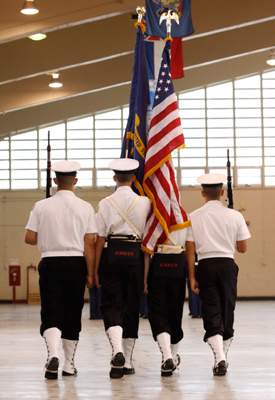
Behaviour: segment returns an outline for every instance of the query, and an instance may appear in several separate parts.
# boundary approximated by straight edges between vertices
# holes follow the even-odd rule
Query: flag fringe
[[[138,180],[136,179],[134,183],[134,185],[139,192],[141,196],[145,196],[144,190],[143,189]]]
[[[142,245],[142,251],[147,253],[153,256],[154,256],[154,252],[145,246]]]
[[[142,31],[142,33],[144,33],[146,28],[145,24],[144,23],[136,22],[135,25],[136,29],[139,25]]]
[[[132,139],[130,140],[134,141],[134,133],[133,133],[130,131],[128,131],[126,137],[126,139]]]
[[[173,232],[178,230],[187,228],[187,227],[191,226],[191,221],[189,220],[183,223],[171,226],[170,227],[169,232]]]

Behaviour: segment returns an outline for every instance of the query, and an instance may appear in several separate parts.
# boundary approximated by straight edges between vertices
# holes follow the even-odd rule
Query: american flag
[[[180,199],[179,190],[177,185],[171,152],[175,150],[180,149],[185,147],[180,117],[176,98],[171,77],[171,65],[170,61],[171,47],[171,41],[167,40],[163,53],[153,108],[148,141],[144,172],[144,179],[143,184],[145,192],[152,202],[151,210],[147,219],[143,242],[143,250],[153,254],[158,244],[167,244],[169,233],[190,226],[190,222],[185,212],[180,205]]]

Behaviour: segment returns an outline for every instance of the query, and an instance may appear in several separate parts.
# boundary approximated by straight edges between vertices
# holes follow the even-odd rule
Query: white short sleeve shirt
[[[97,233],[97,228],[94,210],[92,206],[87,202],[77,197],[72,191],[66,190],[59,190],[55,195],[47,199],[42,200],[36,203],[30,215],[26,228],[37,233],[38,248],[42,254],[42,257],[73,256],[83,256],[84,252],[84,236],[89,233]]]
[[[193,241],[195,244],[198,260],[206,258],[223,257],[234,258],[234,255],[237,241],[245,240],[251,237],[244,219],[241,213],[235,210],[227,208],[219,200],[212,200],[207,202],[204,206],[190,213],[191,225],[188,229],[186,241]]]
[[[122,218],[118,212],[114,207],[107,199],[103,199],[99,204],[97,217],[98,235],[103,237],[107,237],[111,229],[117,225],[121,220]],[[128,216],[131,221],[142,234],[144,233],[145,225],[147,217],[150,211],[151,203],[149,199],[144,196],[140,196],[140,199]],[[115,193],[110,196],[124,213],[126,213],[127,209],[131,206],[137,195],[129,186],[122,186],[117,189]],[[115,231],[114,234],[135,235],[135,233],[124,220]]]

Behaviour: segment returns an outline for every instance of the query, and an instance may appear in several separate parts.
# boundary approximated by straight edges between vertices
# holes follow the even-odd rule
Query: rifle
[[[227,149],[227,192],[228,204],[228,208],[234,209],[233,208],[233,196],[232,183],[231,168],[231,164],[229,158],[229,149]]]
[[[51,155],[50,136],[50,131],[48,131],[48,137],[47,156],[47,169],[46,188],[46,198],[48,198],[52,196],[52,187],[51,168]]]

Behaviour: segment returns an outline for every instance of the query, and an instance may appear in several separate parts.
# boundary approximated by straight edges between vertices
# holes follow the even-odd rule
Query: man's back
[[[237,242],[248,238],[248,231],[243,217],[239,212],[225,207],[219,200],[212,200],[207,202],[204,206],[196,210],[190,214],[191,224],[191,229],[196,247],[196,251],[199,259],[203,258],[220,257],[225,257],[234,258],[234,255]],[[187,240],[193,240],[189,233]]]
[[[34,231],[38,233],[38,247],[44,257],[49,256],[83,255],[84,247],[84,234],[96,232],[94,215],[94,211],[91,205],[75,196],[73,192],[68,190],[60,190],[52,197],[37,203],[31,213],[30,219],[26,228]],[[64,253],[69,252],[68,255]]]
[[[103,199],[99,204],[98,214],[97,216],[98,232],[99,236],[107,237],[111,227],[115,227],[120,222],[122,218],[118,212],[111,203],[107,199]],[[131,221],[141,233],[143,233],[147,216],[150,210],[150,200],[146,197],[140,196],[139,200],[128,216]],[[129,186],[122,186],[117,189],[115,193],[110,196],[125,214],[129,208],[137,196]],[[115,231],[114,234],[124,234],[131,235],[135,234],[133,231],[124,220]]]

